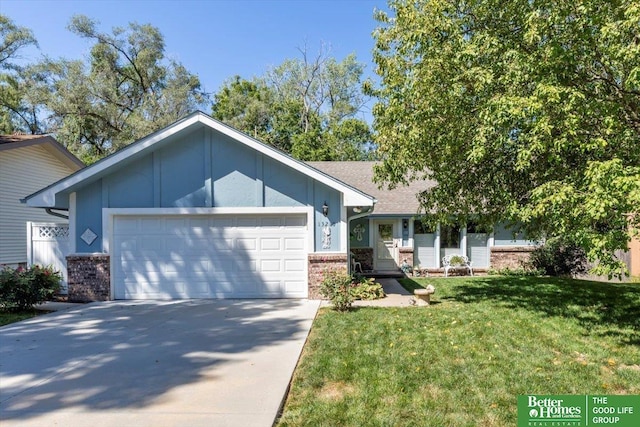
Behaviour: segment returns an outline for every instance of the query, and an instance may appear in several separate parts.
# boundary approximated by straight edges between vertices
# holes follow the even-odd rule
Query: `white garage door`
[[[264,215],[164,216],[114,216],[112,242],[114,299],[227,298],[307,298],[307,232],[306,215]]]

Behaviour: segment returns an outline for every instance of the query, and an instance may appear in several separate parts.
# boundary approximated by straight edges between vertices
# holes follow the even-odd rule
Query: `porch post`
[[[460,243],[460,247],[461,255],[466,256],[467,254],[467,229],[466,225],[462,227],[461,228],[460,232],[461,236]]]
[[[440,252],[440,246],[441,238],[440,240],[441,227],[439,223],[436,227],[434,239],[434,248],[435,254],[436,268],[440,268],[441,267],[440,262],[440,257],[441,259]]]

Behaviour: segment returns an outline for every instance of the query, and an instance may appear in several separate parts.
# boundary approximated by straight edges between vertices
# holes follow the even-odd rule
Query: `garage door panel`
[[[278,273],[282,272],[282,260],[278,259],[260,259],[260,272],[263,273],[275,272]]]
[[[255,217],[243,217],[241,218],[237,218],[236,225],[237,227],[242,228],[255,228],[257,227],[259,223],[259,219]]]
[[[114,220],[113,246],[115,297],[142,299],[256,297],[307,297],[307,236],[306,215],[268,215],[160,216],[154,217],[116,216]]]
[[[237,238],[236,241],[236,247],[240,250],[253,251],[257,250],[258,246],[257,242],[259,240],[258,239],[254,237],[249,237],[251,238]]]
[[[260,247],[262,251],[277,251],[281,250],[281,239],[279,238],[261,238],[260,241]]]
[[[304,272],[306,267],[306,260],[305,260],[286,259],[288,260],[285,260],[285,271],[290,272]]]
[[[296,237],[288,237],[284,238],[284,250],[287,251],[300,251],[304,250],[305,244],[305,240],[304,238]]]

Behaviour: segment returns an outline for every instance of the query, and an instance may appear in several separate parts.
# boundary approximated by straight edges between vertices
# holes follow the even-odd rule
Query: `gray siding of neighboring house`
[[[76,191],[77,222],[76,237],[76,251],[80,253],[100,252],[102,248],[102,208],[216,207],[227,208],[242,207],[289,207],[315,206],[315,226],[315,251],[340,251],[340,193],[291,168],[261,154],[240,143],[209,128],[201,127],[179,137],[111,171],[101,179]],[[330,248],[322,248],[322,230],[326,223],[330,223],[332,239]],[[81,235],[88,227],[99,237],[89,246],[81,239]],[[330,206],[328,219],[322,215],[321,207],[325,202]]]
[[[8,149],[0,151],[0,264],[18,264],[27,262],[27,239],[26,222],[31,221],[55,223],[67,223],[64,219],[47,214],[43,209],[34,209],[23,204],[19,201],[32,193],[56,181],[69,175],[80,167],[72,168],[59,160],[40,144]]]

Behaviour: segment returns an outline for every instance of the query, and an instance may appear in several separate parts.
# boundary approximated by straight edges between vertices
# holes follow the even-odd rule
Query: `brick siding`
[[[351,252],[354,254],[354,258],[356,262],[360,262],[362,267],[363,271],[373,271],[373,248],[369,247],[364,247],[362,248],[351,248]]]
[[[68,286],[68,300],[71,302],[103,301],[110,300],[110,258],[108,254],[77,254],[67,256]]]
[[[320,285],[323,279],[325,271],[332,270],[339,270],[347,273],[347,265],[348,259],[347,254],[330,254],[314,253],[308,255],[308,299],[323,299],[319,292]]]
[[[536,248],[532,246],[495,246],[491,248],[490,263],[491,268],[497,270],[505,268],[515,269],[523,267],[529,260],[531,254]]]

